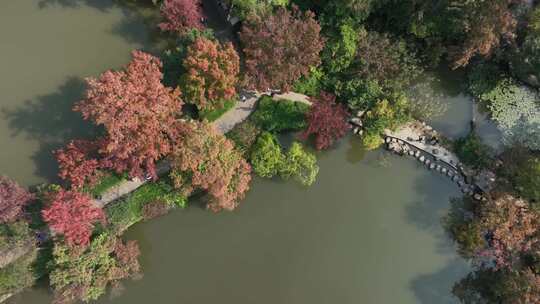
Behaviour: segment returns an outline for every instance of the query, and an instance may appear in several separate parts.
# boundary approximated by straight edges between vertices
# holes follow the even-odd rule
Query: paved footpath
[[[252,112],[255,108],[257,101],[262,94],[253,92],[246,92],[248,93],[243,93],[247,100],[237,102],[234,107],[228,111],[215,121],[211,123],[220,133],[224,134],[231,130],[237,124],[245,120]],[[95,199],[94,204],[102,208],[111,202],[119,198],[132,192],[147,182],[148,181],[137,178],[133,178],[133,179],[122,182],[103,193],[100,199]],[[162,161],[157,164],[157,170],[159,176],[168,172],[170,167],[167,161]]]

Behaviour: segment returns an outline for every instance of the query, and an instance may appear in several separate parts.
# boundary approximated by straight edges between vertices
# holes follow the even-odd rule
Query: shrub
[[[126,181],[127,175],[125,174],[121,175],[114,173],[101,173],[101,177],[95,182],[95,184],[91,186],[87,185],[81,189],[85,192],[91,194],[94,198],[104,193],[113,187],[125,181]]]
[[[178,207],[186,207],[187,203],[186,197],[173,188],[171,185],[164,181],[154,183],[147,183],[136,190],[123,199],[108,205],[105,209],[107,216],[109,229],[115,233],[120,234],[132,225],[144,219],[144,209],[146,205],[157,201],[162,202],[167,204],[169,208]]]
[[[258,109],[253,113],[251,118],[255,124],[265,131],[274,132],[278,132],[290,130],[300,130],[306,126],[305,115],[309,109],[309,105],[299,102],[295,102],[287,100],[274,101],[270,96],[263,96],[259,101]]]
[[[382,145],[384,141],[379,133],[367,132],[365,132],[362,137],[362,144],[366,150],[372,150],[376,149]]]
[[[275,136],[268,132],[263,132],[258,138],[253,149],[251,156],[251,163],[254,171],[258,176],[263,177],[270,178],[278,174],[284,160],[284,156],[280,144]]]
[[[300,143],[294,142],[285,156],[279,171],[281,177],[285,179],[293,178],[304,186],[310,186],[314,182],[319,171],[319,167],[317,165],[317,160],[314,154],[305,151]]]
[[[19,185],[15,182],[4,176],[0,176],[0,223],[4,223],[11,222],[16,220],[22,216],[24,207],[34,198],[28,191]]]
[[[164,202],[160,201],[154,201],[143,206],[142,213],[144,219],[147,220],[162,216],[168,213],[170,209],[170,205]]]
[[[480,169],[488,167],[492,161],[490,155],[490,150],[488,146],[484,145],[481,141],[480,137],[472,130],[466,137],[458,139],[454,143],[454,150],[459,158],[461,162],[476,169]]]
[[[377,101],[372,109],[366,112],[363,118],[364,127],[366,131],[363,137],[364,146],[368,149],[373,149],[378,147],[383,142],[381,136],[385,129],[395,129],[400,125],[408,121],[409,118],[408,113],[408,101],[403,95],[392,96],[392,99],[385,99]]]
[[[322,87],[322,81],[324,74],[321,69],[312,67],[308,76],[303,76],[293,85],[294,92],[311,96],[315,96],[321,91]]]
[[[258,136],[261,132],[261,129],[250,120],[248,119],[236,125],[231,131],[226,134],[227,137],[234,142],[237,149],[242,152],[245,157],[249,157],[251,153],[251,147],[255,142]]]
[[[223,106],[216,109],[210,110],[205,110],[199,111],[199,118],[202,120],[206,120],[210,122],[212,122],[218,119],[224,114],[235,106],[236,102],[236,100],[226,100],[224,101],[223,102]]]

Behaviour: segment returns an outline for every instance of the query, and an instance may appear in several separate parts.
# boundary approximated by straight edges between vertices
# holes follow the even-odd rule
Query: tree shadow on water
[[[441,254],[455,254],[456,250],[455,247],[444,230],[443,225],[443,219],[449,208],[449,198],[461,195],[457,186],[448,178],[434,171],[427,171],[426,167],[417,164],[419,170],[425,170],[426,172],[415,179],[414,191],[419,198],[407,204],[406,211],[406,217],[408,221],[412,223],[421,230],[426,231],[433,235],[437,241],[437,251]],[[415,161],[412,159],[408,158],[403,161]]]
[[[82,79],[75,77],[70,77],[64,84],[60,86],[56,92],[50,94],[39,96],[31,100],[26,101],[20,106],[16,108],[0,107],[0,114],[3,119],[7,121],[12,137],[20,136],[24,136],[30,140],[38,142],[39,148],[33,156],[33,160],[36,164],[37,170],[36,175],[51,180],[56,174],[56,162],[51,152],[65,144],[69,140],[77,138],[92,138],[97,130],[89,123],[84,121],[80,114],[72,111],[73,104],[82,99],[85,87],[85,83]]]
[[[107,13],[112,9],[120,9],[123,16],[119,22],[115,23],[112,28],[111,33],[124,39],[129,43],[134,43],[138,44],[145,49],[153,46],[159,38],[157,26],[157,13],[158,9],[154,7],[151,1],[144,2],[138,2],[127,0],[40,0],[37,6],[41,9],[53,7],[59,7],[69,9],[77,9],[85,7],[93,8],[103,13]],[[150,7],[156,9],[156,14],[142,14],[142,10]]]
[[[439,270],[429,274],[423,274],[414,279],[411,283],[411,288],[419,303],[424,304],[431,304],[435,303],[440,304],[450,304],[459,303],[458,299],[452,295],[451,290],[454,284],[465,276],[469,272],[469,268],[465,262],[459,259],[453,259],[446,266]]]

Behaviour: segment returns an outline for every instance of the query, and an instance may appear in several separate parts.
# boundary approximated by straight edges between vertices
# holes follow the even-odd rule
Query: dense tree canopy
[[[455,285],[454,292],[461,300],[467,303],[473,299],[483,299],[490,303],[536,303],[540,298],[540,289],[538,283],[540,279],[537,268],[540,257],[540,216],[531,208],[527,202],[506,194],[498,197],[494,200],[481,203],[475,203],[468,199],[454,201],[452,210],[446,222],[451,235],[458,243],[461,252],[464,256],[474,260],[475,271]]]
[[[56,303],[71,303],[80,300],[87,302],[94,300],[106,292],[107,287],[117,286],[119,280],[140,274],[140,266],[138,261],[139,249],[135,241],[124,243],[117,237],[104,233],[94,238],[88,247],[73,247],[60,242],[56,243],[53,250],[53,260],[51,266],[52,270],[49,276],[50,282],[53,289]]]
[[[342,104],[336,104],[334,96],[325,92],[321,92],[320,97],[311,100],[313,103],[307,115],[308,126],[301,135],[305,140],[314,133],[316,148],[320,150],[328,148],[338,139],[344,136],[349,128],[348,119],[348,114]]]
[[[268,132],[263,132],[259,137],[253,148],[250,159],[255,173],[261,177],[270,178],[278,175],[284,179],[293,179],[306,186],[310,186],[315,180],[318,173],[319,169],[315,155],[304,150],[303,146],[299,142],[294,142],[287,153],[283,153],[282,148],[277,138],[272,134]]]
[[[520,194],[527,198],[535,201],[536,202],[540,203],[540,158],[535,157],[531,157],[523,163],[523,165],[519,167],[518,172],[516,172],[516,182],[518,186]]]
[[[251,14],[263,14],[271,12],[272,8],[276,6],[286,6],[289,2],[289,0],[227,0],[229,1],[233,11],[233,14],[237,16],[242,19],[244,19]]]
[[[218,42],[202,37],[198,37],[188,48],[186,57],[183,63],[186,73],[182,79],[185,97],[186,100],[195,104],[201,110],[212,110],[222,107],[224,100],[230,99],[236,95],[235,86],[238,80],[239,66],[239,58],[233,46],[230,42],[223,46]]]
[[[69,182],[72,188],[77,189],[81,188],[85,184],[90,186],[96,183],[100,175],[98,170],[100,166],[100,163],[97,154],[99,147],[99,143],[85,140],[74,140],[67,144],[65,148],[55,151],[55,155],[59,166],[59,176],[64,180]]]
[[[510,8],[511,4],[519,2],[515,0],[461,0],[450,2],[448,9],[457,9],[461,15],[459,16],[460,26],[464,33],[464,38],[460,44],[450,48],[450,55],[453,61],[453,67],[455,68],[467,65],[472,57],[477,54],[485,57],[491,55],[494,49],[500,45],[502,39],[513,40],[516,23]]]
[[[211,198],[207,208],[215,211],[235,209],[249,188],[251,167],[243,158],[241,153],[235,149],[233,143],[218,132],[209,124],[192,121],[187,123],[180,136],[179,144],[174,147],[170,158],[172,167],[171,177],[175,186],[181,190],[187,196],[197,189],[202,189],[207,191]]]
[[[366,112],[363,118],[364,127],[366,131],[362,139],[365,147],[368,149],[374,149],[380,146],[382,142],[381,135],[385,129],[393,129],[404,123],[409,119],[408,112],[408,101],[403,95],[396,95],[388,99],[382,99],[376,102],[372,109]]]
[[[311,67],[318,66],[320,62],[319,53],[322,49],[324,44],[320,34],[320,27],[311,11],[301,12],[294,6],[292,12],[279,7],[274,14],[258,15],[250,15],[243,26],[240,36],[246,56],[246,81],[249,88],[258,90],[277,89],[288,91],[301,76],[307,76]]]
[[[23,215],[24,207],[35,197],[25,189],[15,182],[8,178],[0,175],[0,223],[5,223],[14,221],[21,217],[22,213]]]
[[[160,60],[152,55],[139,51],[134,51],[132,60],[123,71],[106,71],[97,79],[91,78],[87,79],[88,88],[85,99],[79,102],[73,109],[82,113],[84,118],[92,120],[95,124],[104,126],[106,133],[106,138],[99,151],[103,156],[103,166],[112,168],[121,173],[127,170],[132,177],[141,177],[147,172],[156,178],[155,165],[156,161],[171,151],[171,145],[170,138],[174,138],[176,130],[175,116],[181,111],[182,102],[179,97],[179,92],[163,86]]]
[[[389,87],[403,88],[409,85],[421,72],[418,61],[408,48],[406,44],[403,40],[393,40],[388,35],[370,31],[371,32],[361,31],[359,34],[357,51],[355,59],[347,73],[352,77],[357,77],[375,80],[380,84]]]
[[[71,246],[84,246],[88,245],[95,223],[99,221],[105,222],[105,215],[102,209],[94,206],[89,196],[79,192],[61,190],[49,194],[48,202],[48,206],[42,210],[42,215],[44,220],[54,232],[64,236],[66,243]]]
[[[182,34],[192,28],[201,29],[204,27],[201,21],[203,14],[201,4],[201,0],[164,0],[161,9],[161,14],[165,20],[159,24],[160,30],[167,31],[177,32]]]

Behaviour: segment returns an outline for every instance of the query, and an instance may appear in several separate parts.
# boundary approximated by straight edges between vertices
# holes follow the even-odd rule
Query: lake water
[[[189,303],[205,304],[218,303],[310,303],[370,303],[409,304],[456,303],[450,292],[452,284],[467,272],[467,265],[457,256],[451,243],[441,230],[440,219],[447,209],[449,197],[459,195],[457,188],[447,179],[420,167],[412,160],[377,152],[363,153],[358,138],[348,137],[334,149],[318,155],[321,170],[317,181],[311,188],[303,188],[292,182],[256,179],[246,199],[238,210],[232,213],[213,214],[196,206],[132,227],[124,238],[138,240],[141,247],[144,276],[141,280],[126,282],[123,295],[112,299],[107,295],[97,302],[106,304]],[[145,16],[103,0],[18,0],[0,2],[0,64],[3,68],[0,72],[0,173],[10,176],[26,185],[52,180],[56,173],[55,164],[50,152],[68,139],[91,135],[92,131],[70,107],[81,98],[84,77],[95,76],[106,69],[118,67],[129,61],[129,51],[134,48],[150,48],[152,35]],[[40,304],[50,301],[49,290],[39,287],[12,298],[9,303]],[[466,129],[469,119],[455,120],[468,114],[466,107],[459,108],[439,121],[444,132],[457,130],[455,126],[442,124],[446,120]]]
[[[61,146],[66,140],[89,136],[91,132],[89,125],[81,119],[80,115],[71,111],[72,105],[82,97],[85,77],[96,76],[107,69],[120,67],[130,60],[130,50],[150,46],[149,30],[141,16],[127,9],[118,7],[110,0],[6,0],[0,2],[0,85],[0,172],[24,184],[29,185],[54,179],[56,172],[56,164],[50,152]]]

